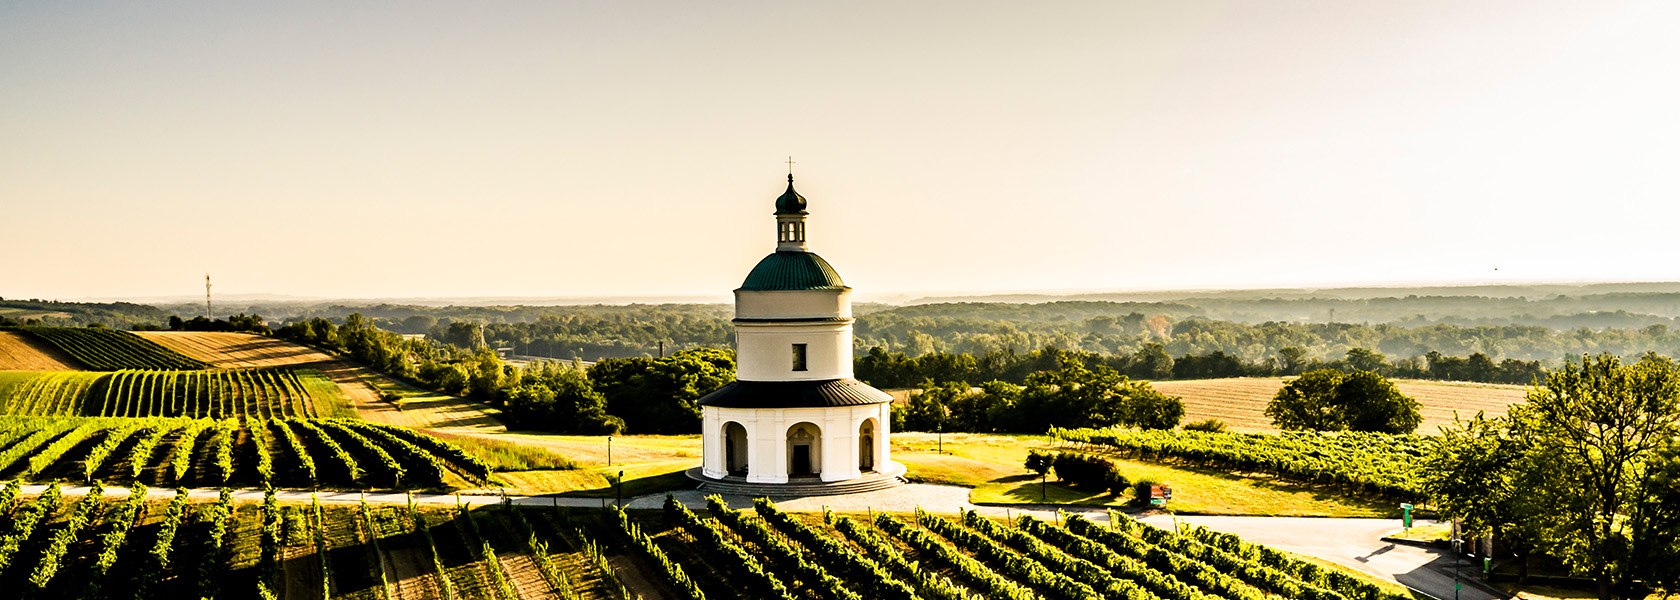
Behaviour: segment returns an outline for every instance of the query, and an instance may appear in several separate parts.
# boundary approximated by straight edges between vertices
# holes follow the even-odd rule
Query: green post
[[[1414,508],[1412,504],[1408,503],[1403,503],[1399,505],[1403,513],[1403,528],[1408,531],[1412,526],[1412,516],[1411,512]]]

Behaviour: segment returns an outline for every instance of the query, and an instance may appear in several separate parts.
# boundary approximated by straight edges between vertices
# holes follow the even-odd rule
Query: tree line
[[[894,388],[915,386],[924,381],[1002,381],[1020,384],[1032,373],[1055,369],[1068,360],[1107,367],[1131,378],[1154,380],[1292,376],[1323,369],[1371,371],[1388,377],[1496,383],[1529,384],[1547,372],[1540,362],[1506,359],[1497,363],[1485,354],[1475,353],[1467,357],[1446,356],[1432,351],[1423,356],[1390,361],[1384,354],[1363,348],[1350,349],[1341,359],[1327,361],[1308,357],[1305,351],[1295,346],[1279,349],[1278,358],[1252,362],[1218,350],[1206,354],[1173,356],[1160,344],[1147,344],[1133,352],[1120,355],[1047,347],[1022,354],[998,350],[980,355],[938,352],[916,357],[874,346],[854,360],[858,378],[880,387]]]

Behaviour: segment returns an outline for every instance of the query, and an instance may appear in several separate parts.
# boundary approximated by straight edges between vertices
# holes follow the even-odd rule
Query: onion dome
[[[793,176],[788,174],[788,186],[785,192],[776,201],[776,215],[788,215],[795,214],[802,215],[807,214],[806,208],[807,202],[805,198],[796,192],[793,185]]]

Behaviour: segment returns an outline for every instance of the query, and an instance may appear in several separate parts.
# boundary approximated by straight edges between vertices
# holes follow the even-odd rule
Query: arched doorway
[[[875,419],[864,419],[859,429],[858,464],[859,470],[866,472],[874,470],[876,461],[875,436]]]
[[[789,427],[787,435],[788,477],[806,477],[815,476],[820,473],[821,457],[821,429],[814,424],[806,422]]]
[[[745,429],[741,424],[731,421],[723,425],[723,434],[726,471],[728,475],[745,477],[748,470],[748,448],[747,435]]]

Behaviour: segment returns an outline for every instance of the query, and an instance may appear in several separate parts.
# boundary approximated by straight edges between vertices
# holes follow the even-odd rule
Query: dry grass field
[[[1186,411],[1183,423],[1189,423],[1211,418],[1223,420],[1233,431],[1275,431],[1264,412],[1266,405],[1284,384],[1284,378],[1232,378],[1224,379],[1168,381],[1151,382],[1154,387],[1164,393],[1183,397]],[[1417,433],[1436,434],[1441,426],[1452,425],[1455,413],[1466,420],[1481,410],[1492,416],[1505,414],[1509,405],[1523,401],[1526,386],[1416,380],[1394,380],[1401,392],[1419,401],[1424,420]]]
[[[32,343],[26,335],[12,331],[0,331],[0,371],[12,370],[19,371],[57,371],[77,369],[73,360],[49,345]]]

